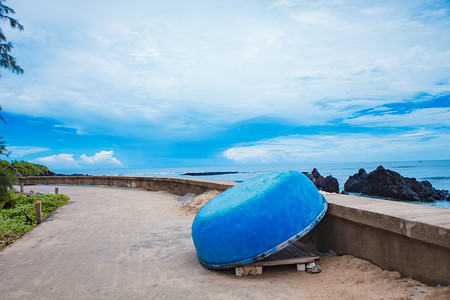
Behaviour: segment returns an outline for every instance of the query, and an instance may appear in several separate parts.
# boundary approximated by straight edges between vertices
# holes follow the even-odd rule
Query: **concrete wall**
[[[320,251],[332,249],[339,254],[350,254],[370,261],[384,269],[399,271],[404,277],[410,277],[431,285],[439,284],[444,285],[450,284],[450,209],[432,207],[414,204],[355,196],[335,194],[325,194],[326,199],[329,203],[329,209],[325,217],[313,231],[311,235]]]
[[[136,188],[140,188],[151,191],[166,191],[178,195],[183,195],[190,193],[200,194],[210,190],[215,190],[224,191],[237,183],[217,180],[205,180],[181,178],[146,177],[105,176],[37,176],[35,177],[23,177],[19,179],[19,183],[23,183],[25,185],[48,184],[86,185],[101,185]]]
[[[321,251],[332,249],[339,254],[350,254],[370,261],[384,269],[398,271],[404,276],[413,278],[432,285],[440,284],[445,285],[450,284],[450,209],[439,208],[393,201],[347,195],[323,193],[330,205],[324,218],[309,235]],[[21,178],[19,182],[26,185],[41,184],[102,185],[137,188],[141,188],[152,191],[163,190],[179,195],[190,193],[200,194],[212,189],[224,191],[237,183],[231,182],[212,180],[177,178],[89,176],[65,176],[63,177],[33,177]]]

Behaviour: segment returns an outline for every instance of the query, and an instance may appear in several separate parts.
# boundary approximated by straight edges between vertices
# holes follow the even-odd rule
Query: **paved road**
[[[198,263],[190,233],[193,216],[185,216],[178,210],[176,196],[163,192],[153,192],[130,189],[102,187],[59,186],[60,192],[71,196],[70,204],[59,208],[56,212],[14,244],[0,252],[0,299],[211,299],[247,298],[270,299],[301,299],[303,288],[296,271],[288,269],[289,277],[283,269],[271,273],[270,269],[261,276],[235,277],[233,271],[211,271],[204,268]],[[54,192],[54,186],[32,186],[33,191]]]

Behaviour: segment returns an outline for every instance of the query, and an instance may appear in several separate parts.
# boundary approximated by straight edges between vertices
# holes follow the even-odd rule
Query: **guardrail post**
[[[37,224],[40,224],[42,221],[42,212],[41,201],[37,201],[35,202],[36,216],[36,220]]]

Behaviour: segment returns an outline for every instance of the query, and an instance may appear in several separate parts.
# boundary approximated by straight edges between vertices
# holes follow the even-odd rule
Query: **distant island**
[[[227,171],[225,172],[190,172],[181,174],[181,175],[190,176],[212,176],[219,175],[232,174],[236,174],[241,172],[235,171]]]

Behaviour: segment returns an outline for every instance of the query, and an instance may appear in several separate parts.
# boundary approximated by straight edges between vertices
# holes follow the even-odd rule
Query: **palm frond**
[[[13,46],[11,42],[7,41],[7,39],[0,27],[0,67],[8,69],[14,73],[19,74],[23,74],[23,70],[16,62],[15,58],[8,54],[12,50]],[[20,31],[24,30],[24,26],[20,24],[18,20],[13,18],[9,16],[15,14],[15,11],[11,8],[3,4],[4,0],[0,0],[0,20],[8,20],[11,28],[15,29],[19,29]]]
[[[7,15],[11,15],[15,14],[15,11],[11,8],[1,3],[4,1],[0,1],[0,19],[7,20],[9,20],[10,24],[11,27],[15,29],[16,28],[20,30],[21,32],[24,28],[23,25],[20,24],[18,20],[13,18]]]

